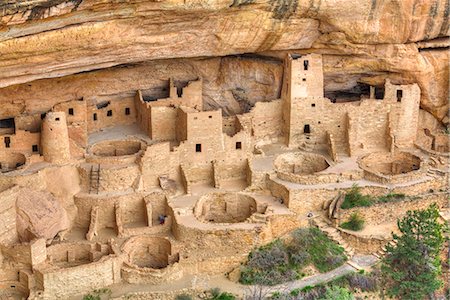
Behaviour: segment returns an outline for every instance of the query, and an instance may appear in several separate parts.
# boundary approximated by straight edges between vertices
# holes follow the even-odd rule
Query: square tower
[[[294,54],[288,54],[285,64],[285,73],[283,93],[283,105],[284,129],[287,145],[292,146],[295,142],[295,138],[298,134],[303,133],[305,129],[302,120],[303,115],[308,112],[306,108],[309,104],[308,99],[323,99],[324,95],[323,80],[323,73],[322,56],[319,54],[298,55]]]

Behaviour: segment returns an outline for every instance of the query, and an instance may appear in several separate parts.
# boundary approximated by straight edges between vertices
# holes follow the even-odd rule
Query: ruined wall
[[[219,188],[223,182],[233,180],[245,180],[247,183],[248,168],[249,168],[247,159],[242,159],[237,161],[228,163],[224,161],[214,161],[213,165],[214,171],[213,169],[214,175],[214,184],[216,188]]]
[[[161,141],[172,141],[176,140],[176,130],[177,118],[178,110],[173,107],[167,107],[163,106],[161,107],[150,107],[150,130],[149,135],[152,140]]]
[[[282,135],[283,129],[283,121],[282,100],[278,99],[270,102],[257,102],[254,108],[250,111],[252,126],[252,133],[256,141],[268,139],[278,139]]]
[[[139,163],[142,174],[142,181],[144,189],[146,189],[159,186],[159,176],[167,175],[170,179],[178,179],[180,175],[180,160],[177,152],[172,152],[170,149],[170,142],[165,142],[163,143],[153,144],[148,146],[144,154]]]
[[[113,256],[102,258],[100,261],[87,264],[70,268],[36,270],[42,278],[42,288],[44,291],[43,299],[66,298],[74,295],[78,295],[88,293],[95,289],[102,288],[110,285],[114,283],[118,283],[120,279],[120,260]]]
[[[41,148],[41,132],[32,132],[21,130],[16,130],[15,134],[5,134],[0,136],[0,151],[15,152],[26,153],[24,154],[38,153]],[[33,151],[33,146],[37,147],[38,151]]]
[[[18,242],[18,237],[16,227],[16,201],[17,195],[19,188],[16,186],[0,193],[0,244],[5,245],[9,245]]]
[[[88,133],[96,132],[103,128],[121,125],[129,125],[136,122],[137,108],[135,105],[135,101],[133,97],[125,97],[121,99],[101,100],[90,99],[93,105],[89,105],[86,110],[87,129]]]

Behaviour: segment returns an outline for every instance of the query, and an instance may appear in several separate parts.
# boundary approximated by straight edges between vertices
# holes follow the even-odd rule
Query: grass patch
[[[373,200],[371,196],[367,195],[363,195],[361,192],[361,188],[357,185],[353,185],[349,192],[346,193],[344,200],[341,206],[342,209],[349,209],[355,207],[367,207],[373,205]]]
[[[378,197],[376,200],[377,203],[383,203],[396,202],[400,201],[405,200],[406,196],[405,194],[397,193],[389,193],[389,194]]]
[[[218,288],[214,288],[209,291],[210,296],[207,297],[206,300],[235,300],[236,298],[233,294],[225,292],[220,292],[222,291]]]
[[[299,279],[304,276],[302,269],[306,266],[312,264],[321,272],[327,272],[342,265],[347,259],[344,253],[344,249],[331,240],[317,228],[311,228],[307,229],[298,229],[291,234],[292,239],[288,244],[280,240],[276,240],[269,244],[261,247],[253,251],[249,254],[248,261],[245,265],[241,267],[241,273],[240,282],[244,284],[251,284],[274,285],[288,281]]]
[[[365,195],[361,193],[361,189],[358,185],[354,184],[350,190],[346,194],[344,200],[341,205],[341,209],[349,209],[355,207],[368,207],[378,203],[386,203],[402,201],[408,197],[404,194],[400,193],[389,193],[385,195],[374,197],[369,195]]]
[[[350,230],[355,231],[359,231],[363,229],[365,221],[364,220],[357,212],[355,212],[351,214],[349,220],[345,222],[340,225],[341,228]]]

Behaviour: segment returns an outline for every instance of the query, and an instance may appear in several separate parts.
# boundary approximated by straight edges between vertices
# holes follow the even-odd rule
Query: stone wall
[[[0,193],[0,245],[10,245],[18,242],[18,237],[16,229],[16,200],[19,189],[17,186],[11,188]]]
[[[134,99],[133,97],[126,97],[119,99],[104,100],[98,99],[91,99],[91,102],[95,105],[91,105],[86,108],[87,113],[85,117],[87,121],[87,129],[88,133],[96,132],[103,128],[121,125],[128,125],[136,123],[136,118],[137,110]]]
[[[119,258],[111,255],[103,258],[99,261],[87,264],[69,268],[65,268],[37,269],[36,271],[42,279],[42,285],[37,288],[44,291],[41,299],[56,299],[54,298],[66,299],[71,296],[83,294],[91,292],[94,289],[102,288],[111,284],[120,282],[120,273],[121,263]]]
[[[344,222],[349,219],[350,215],[356,212],[365,220],[367,226],[375,226],[387,223],[394,223],[405,215],[408,210],[426,209],[430,204],[435,203],[441,208],[448,208],[449,204],[448,201],[449,193],[434,193],[432,194],[428,194],[412,197],[412,199],[406,199],[402,201],[398,201],[389,203],[382,203],[367,207],[358,207],[350,209],[340,209],[340,222]]]

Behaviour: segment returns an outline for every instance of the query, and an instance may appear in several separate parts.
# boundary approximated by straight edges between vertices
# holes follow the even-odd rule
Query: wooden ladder
[[[99,191],[100,173],[100,165],[98,164],[94,165],[91,165],[90,176],[90,186],[89,193],[93,193],[94,191],[97,195]]]

